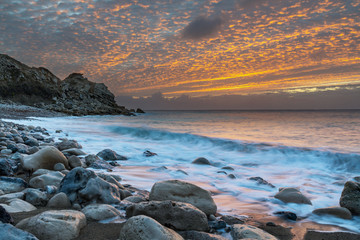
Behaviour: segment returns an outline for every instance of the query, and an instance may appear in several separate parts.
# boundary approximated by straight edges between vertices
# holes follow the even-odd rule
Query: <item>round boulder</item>
[[[207,159],[203,157],[200,157],[196,159],[191,163],[195,164],[202,165],[211,165],[210,161]]]
[[[312,212],[315,214],[320,215],[329,215],[345,219],[352,219],[352,215],[350,211],[346,208],[342,207],[328,207],[326,208],[322,208],[316,209]]]
[[[311,201],[298,190],[299,189],[293,188],[280,188],[280,190],[274,197],[286,203],[292,203],[305,204],[312,205]]]
[[[25,169],[34,171],[38,169],[48,169],[52,170],[55,164],[58,163],[62,163],[67,168],[69,168],[68,161],[64,155],[57,149],[54,147],[51,146],[44,148],[32,155],[27,156],[23,159],[22,164]]]
[[[121,215],[121,214],[117,209],[110,205],[106,204],[92,204],[87,206],[81,210],[85,215],[87,219],[87,220],[91,220],[98,221],[116,217]]]
[[[340,202],[340,206],[343,207],[347,208],[354,215],[360,215],[360,182],[350,181],[349,181],[345,183],[344,188],[341,195]]]

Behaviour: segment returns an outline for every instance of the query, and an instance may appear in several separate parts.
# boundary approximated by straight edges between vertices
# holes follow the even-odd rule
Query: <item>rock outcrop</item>
[[[118,106],[115,101],[114,96],[103,83],[98,83],[92,82],[79,73],[72,73],[62,81],[47,69],[42,67],[37,68],[28,66],[4,54],[0,54],[0,99],[4,99],[19,103],[26,105],[34,106],[53,111],[61,112],[72,115],[96,115],[113,114],[134,115],[134,113],[122,106]]]

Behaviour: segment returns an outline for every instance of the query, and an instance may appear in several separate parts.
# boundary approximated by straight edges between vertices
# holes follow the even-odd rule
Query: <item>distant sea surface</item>
[[[344,182],[360,175],[360,111],[149,111],[148,113],[134,117],[118,116],[98,116],[51,118],[37,118],[31,121],[16,121],[23,124],[42,125],[57,136],[77,139],[83,145],[86,152],[95,154],[105,148],[110,148],[130,158],[119,163],[123,166],[114,170],[124,181],[141,188],[150,189],[155,181],[170,179],[179,179],[193,182],[213,192],[220,212],[224,214],[243,214],[260,211],[271,214],[276,211],[292,211],[300,216],[307,217],[304,221],[314,221],[319,223],[336,224],[352,230],[360,232],[360,217],[355,217],[352,221],[326,217],[320,217],[310,214],[313,209],[323,207],[338,206]],[[279,187],[297,187],[312,200],[313,205],[285,204],[273,198]],[[276,186],[275,189],[265,185],[259,185],[249,177],[260,177]],[[190,162],[199,157],[206,157],[213,165],[195,165]],[[142,154],[146,149],[158,154],[153,157],[146,157]],[[65,132],[55,134],[56,129],[61,129]],[[221,169],[226,166],[235,170]],[[236,178],[230,178],[228,174],[233,174]]]

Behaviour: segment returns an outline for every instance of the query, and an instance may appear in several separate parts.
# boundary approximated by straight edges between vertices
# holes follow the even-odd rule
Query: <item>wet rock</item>
[[[80,149],[76,148],[69,148],[71,149],[67,149],[62,151],[64,155],[69,155],[69,156],[73,155],[77,156],[81,155],[85,155],[87,154]]]
[[[136,113],[145,113],[142,109],[138,108],[136,109]]]
[[[280,211],[276,212],[273,214],[278,215],[284,218],[284,219],[293,220],[291,221],[296,221],[297,219],[297,215],[294,213],[287,211]]]
[[[240,224],[244,224],[245,222],[244,220],[234,216],[228,215],[224,215],[222,216],[221,217],[221,218],[225,223],[229,225]]]
[[[262,224],[259,228],[280,239],[285,240],[289,240],[293,239],[294,235],[291,231],[292,228],[290,227],[284,227],[280,225],[276,224],[272,222],[267,222],[266,224]]]
[[[178,233],[185,239],[188,240],[225,240],[228,238],[221,237],[223,236],[208,233],[196,231],[191,230],[193,231],[182,231]]]
[[[41,240],[69,240],[75,238],[79,235],[80,229],[86,226],[86,219],[85,215],[81,212],[73,210],[58,210],[60,211],[50,210],[52,211],[47,211],[30,218],[24,219],[17,224],[16,227],[23,230],[27,231],[35,235]]]
[[[210,228],[216,230],[222,229],[226,228],[226,222],[221,220],[216,220],[218,219],[211,221],[208,222]]]
[[[206,214],[208,215],[216,213],[217,207],[214,201],[211,196],[210,192],[199,187],[193,184],[187,182],[176,180],[169,180],[167,181],[161,181],[154,184],[152,188],[149,196],[149,200],[160,201],[169,200],[182,202],[189,203],[193,205],[198,208]]]
[[[54,166],[54,170],[57,171],[61,171],[66,169],[64,165],[65,164],[60,163],[56,163]]]
[[[121,215],[120,211],[113,207],[113,206],[106,204],[92,204],[87,206],[81,210],[85,215],[87,219],[88,220],[99,221],[107,219],[116,217]]]
[[[276,187],[262,178],[260,177],[251,177],[247,179],[249,179],[249,180],[257,182],[258,185],[264,185],[268,186],[272,188],[274,188]]]
[[[280,188],[280,190],[274,197],[286,203],[292,203],[305,204],[312,205],[311,201],[298,190],[299,189],[293,188]]]
[[[234,174],[230,174],[227,176],[231,179],[236,179],[236,176]]]
[[[62,180],[65,176],[65,175],[60,172],[54,171],[55,172],[50,172],[46,174],[41,175],[33,178],[29,181],[29,185],[34,188],[37,188],[45,190],[46,188],[46,186],[51,185],[58,187],[59,187]]]
[[[142,154],[146,157],[150,157],[158,155],[157,154],[148,150],[147,150]]]
[[[326,208],[322,208],[316,209],[312,212],[315,214],[320,215],[329,215],[345,219],[352,219],[352,215],[350,211],[346,208],[340,207],[328,207]]]
[[[0,222],[4,223],[8,223],[13,224],[14,222],[13,218],[11,216],[6,210],[6,209],[1,206],[0,207]],[[0,232],[0,237],[1,235],[1,230]]]
[[[37,238],[32,234],[22,230],[15,227],[10,224],[0,223],[0,233],[1,239],[12,240],[38,240],[38,238]]]
[[[340,199],[340,206],[348,209],[354,215],[360,215],[360,182],[349,181],[345,183]]]
[[[26,156],[23,161],[22,164],[24,168],[25,169],[34,171],[38,169],[48,169],[52,170],[55,164],[58,163],[63,163],[66,167],[67,168],[69,167],[68,162],[65,156],[57,149],[54,147],[50,146],[44,148],[32,155]]]
[[[120,233],[119,240],[139,239],[144,240],[152,240],[156,239],[167,240],[184,240],[179,234],[172,230],[163,226],[155,220],[151,218],[146,216],[141,215],[137,216],[131,218],[126,222],[122,228]]]
[[[96,156],[98,156],[104,160],[106,161],[121,160],[127,160],[127,157],[117,154],[116,152],[110,149],[105,149],[96,154],[98,155]]]
[[[258,228],[248,225],[236,224],[232,226],[231,235],[233,239],[233,240],[244,239],[248,239],[267,240],[277,240],[277,238],[266,232]]]
[[[61,192],[55,195],[48,201],[47,206],[47,207],[54,208],[69,208],[71,207],[71,203],[69,199],[65,193]]]
[[[71,168],[81,167],[82,166],[82,162],[80,158],[74,155],[72,157],[71,155],[68,159],[69,164]]]
[[[360,234],[353,233],[349,232],[337,231],[325,231],[311,230],[307,230],[307,231],[304,237],[304,240],[344,240],[342,239],[351,240],[359,240],[360,238]]]
[[[61,142],[55,143],[55,147],[59,150],[61,151],[69,149],[76,148],[80,149],[83,147],[75,140],[62,139],[64,140]]]
[[[111,175],[106,174],[102,173],[98,173],[97,176],[110,183],[114,184],[120,189],[125,189],[123,185]]]
[[[38,147],[40,145],[38,141],[39,140],[34,139],[36,138],[31,137],[27,137],[24,143],[29,146],[32,147]]]
[[[86,165],[91,168],[98,169],[112,169],[113,167],[113,166],[109,164],[109,163],[95,155],[89,155],[85,157]]]
[[[29,212],[37,209],[36,208],[36,207],[29,203],[20,199],[15,198],[7,201],[3,204],[0,204],[3,208],[5,208],[7,212],[12,213],[25,212]]]
[[[28,185],[24,180],[20,178],[8,177],[0,177],[0,191],[1,189],[4,193],[8,193],[19,192],[25,189]]]
[[[200,157],[196,159],[191,163],[195,164],[202,165],[211,165],[210,161],[207,159],[203,157]]]
[[[14,174],[13,169],[10,163],[5,159],[0,159],[0,176],[13,176]]]
[[[140,215],[145,215],[150,217],[154,219],[163,225],[177,230],[190,230],[207,231],[209,228],[207,218],[205,214],[201,211],[192,205],[187,203],[178,202],[172,201],[151,201],[149,202],[144,202],[136,204],[129,206],[126,210],[126,216],[129,217]]]
[[[25,201],[29,202],[30,203],[35,206],[44,206],[47,204],[48,200],[48,198],[45,192],[43,192],[37,189],[33,189],[29,188],[25,190]]]

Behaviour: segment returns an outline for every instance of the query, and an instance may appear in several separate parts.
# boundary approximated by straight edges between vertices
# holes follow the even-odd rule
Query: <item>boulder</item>
[[[62,151],[64,155],[75,156],[86,155],[86,153],[80,149],[76,148],[69,148],[71,149],[67,149]]]
[[[12,213],[25,212],[29,212],[37,209],[36,207],[29,203],[20,199],[14,198],[15,199],[11,199],[5,202],[5,204],[0,204],[3,208],[5,208],[7,212]]]
[[[155,220],[146,216],[140,215],[131,218],[125,223],[120,232],[119,240],[127,240],[131,239],[142,240],[152,240],[156,239],[161,240],[184,240],[179,234],[172,230],[163,226]]]
[[[85,157],[86,165],[91,168],[98,169],[111,169],[114,167],[108,163],[108,162],[104,160],[99,158],[98,156],[92,154]]]
[[[25,202],[26,200],[29,204],[30,203],[35,206],[44,206],[47,204],[48,200],[48,198],[46,193],[41,191],[37,189],[35,189],[27,188],[25,191]]]
[[[89,170],[79,167],[78,167],[71,170],[63,179],[60,185],[59,192],[64,192],[69,198],[72,203],[99,203],[112,204],[119,203],[121,199],[121,190],[117,186],[102,179],[97,176],[93,171]]]
[[[178,233],[185,239],[188,240],[225,240],[228,238],[221,237],[223,236],[208,233],[196,231],[191,230],[193,231],[183,231]]]
[[[250,179],[248,180],[254,181],[259,185],[263,185],[268,186],[272,188],[274,188],[276,187],[262,178],[260,177],[251,177],[247,179]]]
[[[3,223],[8,223],[13,224],[14,222],[13,218],[11,216],[6,210],[4,207],[0,206],[0,222]],[[1,237],[1,233],[0,235]]]
[[[127,160],[127,157],[120,155],[114,151],[110,149],[105,149],[103,150],[98,153],[97,152],[97,156],[101,157],[102,159],[106,161],[123,160]]]
[[[0,201],[1,203],[16,198],[23,200],[24,200],[25,196],[25,193],[23,192],[14,192],[16,193],[12,193],[1,195],[0,197]]]
[[[81,167],[82,166],[82,162],[80,158],[74,155],[72,157],[71,155],[68,159],[69,164],[71,168]]]
[[[211,196],[210,192],[199,187],[193,184],[187,182],[176,180],[169,180],[167,181],[161,181],[154,184],[152,188],[149,196],[149,200],[160,201],[169,200],[181,202],[189,203],[193,205],[202,211],[207,215],[214,214],[216,213],[217,207],[214,201]]]
[[[360,182],[350,181],[349,181],[345,183],[340,199],[340,206],[348,209],[354,215],[360,215]]]
[[[359,240],[360,238],[360,234],[353,233],[349,232],[339,231],[325,231],[311,230],[312,229],[308,230],[307,231],[304,237],[304,240],[346,240]]]
[[[203,157],[200,157],[196,159],[191,163],[195,164],[204,165],[211,165],[210,161],[207,159]]]
[[[267,222],[266,224],[262,223],[260,224],[259,228],[260,228],[270,234],[280,239],[287,239],[289,240],[294,238],[294,235],[291,230],[292,230],[292,227],[285,227],[278,224],[276,224],[272,222]]]
[[[0,176],[13,176],[14,174],[13,169],[9,161],[5,159],[0,159]]]
[[[69,168],[68,162],[66,158],[59,150],[54,147],[50,146],[48,146],[33,154],[25,157],[22,163],[24,169],[30,170],[34,171],[38,169],[48,169],[52,170],[53,169],[55,164],[58,163],[62,163],[67,167],[65,168]]]
[[[45,190],[46,188],[46,186],[50,185],[54,186],[59,187],[62,180],[65,176],[65,175],[60,172],[54,171],[55,172],[50,172],[46,174],[41,175],[33,178],[29,181],[29,185],[34,188],[39,188]]]
[[[81,210],[85,215],[87,219],[87,220],[91,220],[98,221],[116,217],[121,215],[121,213],[117,209],[110,205],[106,204],[92,204],[87,206]]]
[[[320,215],[329,215],[345,219],[352,219],[352,215],[350,211],[346,208],[342,207],[328,207],[326,208],[322,208],[316,209],[312,212],[315,214]]]
[[[209,228],[207,219],[206,214],[201,211],[192,205],[188,203],[177,202],[173,201],[152,201],[148,202],[143,202],[129,206],[126,210],[126,215],[128,218],[134,216],[141,215],[145,215],[150,217],[154,219],[163,225],[170,227],[177,230],[190,230],[207,231]]]
[[[20,178],[8,177],[0,177],[0,191],[1,189],[4,193],[8,193],[19,192],[25,189],[28,185],[24,180]]]
[[[236,224],[232,226],[231,233],[233,240],[243,239],[262,240],[277,240],[277,238],[262,230],[253,226],[240,224]]]
[[[0,233],[1,239],[8,240],[38,240],[38,238],[37,238],[32,234],[22,230],[15,227],[10,224],[0,223]]]
[[[71,140],[65,139],[61,142],[55,143],[55,147],[59,150],[61,151],[74,148],[80,149],[83,147],[75,140]]]
[[[57,171],[61,171],[66,170],[66,169],[64,165],[65,164],[60,163],[56,163],[54,166],[54,170]]]
[[[71,207],[71,203],[68,197],[65,193],[61,192],[55,195],[48,201],[47,206],[47,207],[54,208],[69,208]]]
[[[305,204],[312,205],[311,201],[298,190],[299,189],[293,188],[280,188],[279,192],[274,196],[276,198],[286,203],[292,203]]]
[[[16,227],[23,230],[27,231],[33,234],[41,240],[69,240],[75,238],[79,235],[80,229],[86,226],[86,219],[85,215],[81,212],[73,210],[53,210],[44,212],[33,217],[24,219],[17,224]]]

